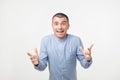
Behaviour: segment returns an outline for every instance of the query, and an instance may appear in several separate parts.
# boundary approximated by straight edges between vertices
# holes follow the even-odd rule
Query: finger
[[[90,50],[91,50],[93,46],[93,44],[91,44],[91,46],[87,49]]]
[[[37,55],[38,55],[38,51],[37,48],[34,48],[34,50],[36,54]]]
[[[37,61],[37,59],[36,58],[32,58],[31,61],[34,62],[32,61]]]
[[[31,57],[33,55],[31,54],[28,52],[27,51],[27,55]]]

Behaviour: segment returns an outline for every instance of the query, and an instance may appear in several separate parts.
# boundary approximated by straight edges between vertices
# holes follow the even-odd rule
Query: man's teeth
[[[56,32],[62,33],[64,31],[58,31]]]

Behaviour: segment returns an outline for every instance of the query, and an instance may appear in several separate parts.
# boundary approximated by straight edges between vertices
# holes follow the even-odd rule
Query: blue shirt
[[[67,34],[67,36],[63,39],[59,39],[53,34],[51,35],[45,36],[41,41],[40,53],[39,60],[39,65],[34,67],[36,68],[35,69],[42,71],[43,70],[47,67],[48,64],[49,68],[49,72],[50,74],[49,76],[49,80],[77,80],[76,65],[76,59],[78,59],[80,63],[84,68],[88,68],[91,65],[92,61],[92,60],[89,62],[87,62],[84,56],[80,50],[80,46],[83,47],[81,40],[79,37],[69,34]]]

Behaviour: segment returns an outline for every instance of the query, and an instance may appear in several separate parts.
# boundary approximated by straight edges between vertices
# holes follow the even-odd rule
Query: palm
[[[38,52],[36,48],[34,49],[35,53],[34,55],[28,52],[29,53],[27,53],[31,60],[34,65],[37,65],[38,63]]]
[[[91,60],[91,50],[93,46],[93,43],[90,47],[85,50],[81,47],[80,48],[80,49],[85,57],[87,61]]]

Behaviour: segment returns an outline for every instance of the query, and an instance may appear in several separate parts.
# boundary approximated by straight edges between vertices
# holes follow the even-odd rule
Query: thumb
[[[31,54],[28,52],[27,51],[27,55],[31,57],[33,55]]]

